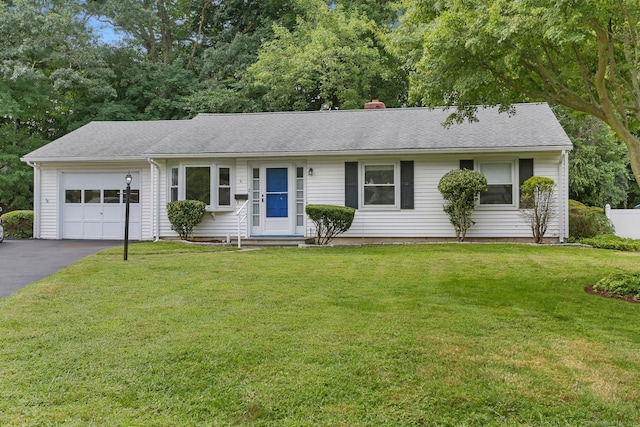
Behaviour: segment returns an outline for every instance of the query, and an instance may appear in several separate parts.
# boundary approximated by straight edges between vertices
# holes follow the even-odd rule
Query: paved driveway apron
[[[50,275],[63,268],[87,256],[109,247],[121,245],[120,241],[57,240],[6,240],[0,244],[0,297],[6,297],[25,286]]]

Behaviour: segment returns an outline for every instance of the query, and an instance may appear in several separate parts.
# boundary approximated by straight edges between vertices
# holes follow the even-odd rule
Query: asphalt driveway
[[[0,244],[0,297],[6,297],[25,286],[38,280],[48,276],[65,267],[87,256],[109,247],[123,245],[121,241],[58,240],[38,240],[22,239],[20,240],[6,240]]]

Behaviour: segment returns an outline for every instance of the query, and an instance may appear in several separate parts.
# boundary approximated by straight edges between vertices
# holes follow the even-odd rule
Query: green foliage
[[[338,235],[347,231],[351,227],[355,214],[356,210],[350,207],[327,205],[311,205],[306,206],[305,210],[310,219],[315,223],[316,233],[315,243],[322,245],[328,244],[332,240]]]
[[[275,38],[263,44],[256,61],[248,70],[248,79],[263,93],[264,108],[269,111],[292,110],[348,109],[358,109],[373,98],[381,99],[389,106],[400,106],[403,100],[398,96],[405,92],[406,77],[396,60],[386,52],[375,23],[353,15],[347,15],[341,10],[330,10],[322,0],[309,0],[304,2],[304,15],[299,18],[293,31],[281,26],[274,26]]]
[[[597,248],[633,252],[640,252],[640,240],[619,237],[612,234],[602,234],[592,237],[579,239],[579,242],[590,245]]]
[[[168,218],[171,224],[171,228],[179,234],[181,239],[186,240],[190,240],[193,236],[193,230],[202,220],[205,213],[206,205],[205,203],[197,200],[182,200],[168,203],[167,206],[167,212]]]
[[[87,122],[99,104],[116,94],[107,81],[111,74],[94,43],[90,33],[76,16],[78,9],[73,2],[42,2],[31,0],[17,0],[12,2],[0,2],[0,98],[0,204],[11,209],[29,209],[33,207],[32,194],[33,176],[31,168],[19,160],[22,156],[52,140]]]
[[[640,129],[640,87],[637,74],[640,63],[640,27],[637,23],[638,0],[619,0],[613,5],[610,0],[575,1],[541,0],[508,1],[504,0],[467,0],[463,1],[405,0],[406,12],[391,39],[392,51],[401,57],[410,71],[410,98],[430,106],[445,105],[458,107],[451,120],[473,119],[478,105],[499,105],[503,111],[508,111],[513,103],[525,101],[545,101],[591,115],[605,122],[626,145],[637,183],[640,184],[640,141],[637,136]]]
[[[629,296],[636,300],[640,300],[640,273],[633,274],[623,273],[617,273],[608,276],[601,279],[594,285],[594,289],[600,291],[616,296],[624,297]]]
[[[569,237],[576,239],[588,238],[603,234],[613,234],[614,228],[610,221],[606,216],[603,209],[598,207],[590,207],[574,200],[569,200]]]
[[[569,154],[569,197],[589,206],[597,206],[604,207],[607,203],[614,207],[625,207],[627,203],[627,192],[632,188],[637,188],[630,171],[628,153],[624,145],[606,125],[592,116],[572,114],[564,108],[555,108],[554,112],[575,147]]]
[[[33,228],[34,212],[31,210],[15,210],[1,215],[2,222],[4,227],[5,236],[19,238],[29,238],[33,236]]]
[[[476,204],[476,198],[479,193],[487,190],[488,186],[487,181],[484,175],[477,171],[464,169],[462,170],[453,170],[444,175],[439,182],[438,189],[445,200],[443,208],[448,215],[451,223],[454,227],[458,241],[463,241],[467,231],[474,223],[471,217]]]
[[[530,222],[534,243],[542,243],[550,219],[553,215],[553,194],[555,186],[554,180],[550,178],[537,176],[532,176],[523,183],[521,187],[521,195],[520,206],[522,215]]]

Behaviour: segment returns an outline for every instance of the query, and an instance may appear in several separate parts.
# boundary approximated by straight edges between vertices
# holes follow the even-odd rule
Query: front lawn
[[[434,244],[239,251],[171,243],[132,244],[128,262],[122,261],[122,247],[96,254],[0,302],[0,426],[210,426],[227,425],[286,426],[369,426],[640,425],[640,305],[589,295],[583,289],[609,273],[640,271],[640,254],[573,247],[510,245]]]

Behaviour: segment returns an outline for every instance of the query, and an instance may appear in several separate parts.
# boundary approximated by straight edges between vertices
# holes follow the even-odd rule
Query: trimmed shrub
[[[342,206],[324,205],[307,205],[305,210],[310,219],[315,223],[316,232],[315,243],[321,245],[327,244],[338,235],[346,231],[351,227],[356,211],[354,208]]]
[[[5,232],[5,236],[17,238],[29,238],[33,236],[33,228],[34,212],[31,210],[15,210],[4,214],[1,216]]]
[[[470,218],[476,205],[476,198],[479,193],[487,190],[488,186],[486,177],[478,171],[462,169],[460,170],[453,170],[444,175],[439,182],[438,189],[445,200],[443,210],[447,213],[456,233],[456,237],[458,241],[463,241],[467,231],[475,222]]]
[[[604,209],[597,207],[589,207],[581,203],[574,200],[569,200],[569,237],[576,239],[590,238],[603,234],[613,234],[615,230],[609,219],[605,216]]]
[[[589,238],[584,238],[579,240],[580,243],[587,244],[597,248],[606,249],[635,252],[640,252],[640,240],[636,240],[627,238],[624,238],[609,234],[604,234]]]
[[[521,197],[521,212],[525,219],[529,221],[533,236],[534,243],[542,243],[543,238],[547,230],[549,220],[553,215],[552,199],[555,186],[554,180],[550,178],[537,176],[532,176],[523,183],[521,187],[522,196]]]
[[[183,200],[167,203],[167,215],[171,224],[171,228],[179,234],[181,239],[186,240],[190,240],[193,236],[193,228],[201,222],[205,213],[206,204],[204,202],[196,200]]]
[[[594,289],[601,292],[605,292],[613,296],[626,297],[631,297],[635,300],[640,300],[640,273],[633,274],[617,273],[599,280],[594,286]]]

